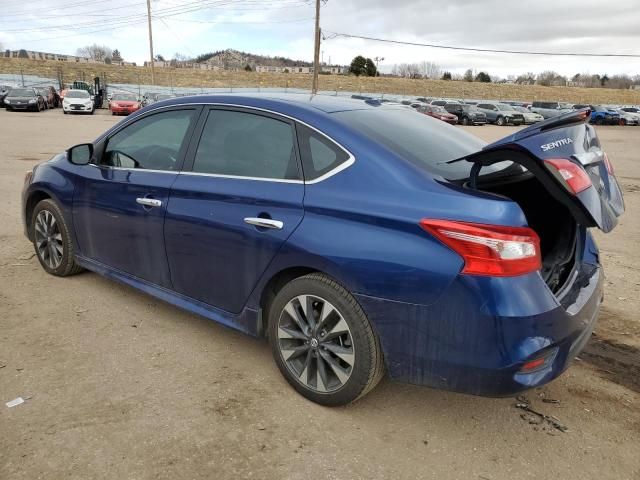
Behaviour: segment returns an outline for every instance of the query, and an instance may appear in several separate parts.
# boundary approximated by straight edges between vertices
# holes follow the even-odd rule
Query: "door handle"
[[[284,224],[282,221],[274,220],[266,218],[252,217],[244,217],[244,222],[248,224],[263,228],[275,229],[280,230],[283,228]]]
[[[155,199],[143,197],[144,198],[136,198],[136,203],[142,205],[146,207],[159,207],[162,205],[162,201]]]

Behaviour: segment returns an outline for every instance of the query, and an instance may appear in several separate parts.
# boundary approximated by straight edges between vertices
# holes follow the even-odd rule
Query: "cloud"
[[[614,2],[586,2],[582,0],[538,0],[532,3],[500,0],[330,0],[322,7],[321,24],[326,35],[335,32],[435,44],[515,50],[604,53],[639,53],[640,49],[637,0],[618,0]],[[288,56],[296,59],[311,60],[313,53],[313,3],[306,0],[204,0],[196,4],[193,0],[154,0],[151,5],[156,17],[153,22],[155,51],[169,57],[177,51],[191,56],[213,50],[235,48],[256,53]],[[5,47],[72,53],[80,46],[95,42],[118,48],[127,60],[142,62],[149,56],[144,3],[134,4],[126,0],[113,0],[107,9],[98,9],[86,2],[73,2],[76,6],[64,8],[64,3],[50,0],[33,0],[28,7],[15,4],[0,10],[0,21],[5,27],[0,33],[0,41]],[[393,63],[433,61],[452,71],[461,72],[467,69],[484,70],[502,76],[530,71],[555,70],[567,75],[586,71],[596,73],[638,73],[640,62],[622,58],[544,57],[475,53],[388,44],[356,39],[334,38],[325,40],[322,45],[325,60],[347,65],[355,55],[385,57],[380,67],[389,71]],[[109,29],[110,21],[138,22]],[[48,14],[40,17],[29,14],[36,7]],[[176,11],[192,8],[200,10],[173,16]]]

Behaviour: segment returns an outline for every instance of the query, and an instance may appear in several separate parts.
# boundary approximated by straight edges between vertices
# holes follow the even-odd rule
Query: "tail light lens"
[[[548,169],[557,174],[564,182],[566,186],[573,194],[577,194],[583,191],[592,185],[591,179],[585,170],[579,165],[567,159],[546,159],[545,163]]]
[[[492,276],[516,276],[536,271],[541,268],[540,240],[536,232],[527,227],[510,227],[443,220],[424,219],[419,222],[423,229],[430,233],[461,256],[465,263],[462,273],[473,275]]]

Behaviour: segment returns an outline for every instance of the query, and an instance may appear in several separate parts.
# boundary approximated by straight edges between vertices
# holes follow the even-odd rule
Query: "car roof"
[[[319,111],[327,113],[333,113],[343,111],[375,109],[381,106],[377,104],[369,103],[343,96],[313,95],[306,93],[228,93],[230,94],[196,95],[188,97],[181,97],[162,101],[155,104],[155,106],[191,103],[196,104],[219,103],[240,106],[268,108],[283,112],[289,110],[293,107],[297,110],[305,110],[309,112]]]

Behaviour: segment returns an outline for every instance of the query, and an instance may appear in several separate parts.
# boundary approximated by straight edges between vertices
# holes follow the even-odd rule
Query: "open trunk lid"
[[[566,206],[579,223],[587,227],[597,227],[607,233],[617,226],[617,219],[624,211],[624,203],[621,191],[606,154],[602,149],[594,127],[586,123],[590,115],[589,108],[554,117],[533,125],[487,146],[475,153],[450,162],[464,161],[473,162],[470,180],[471,186],[475,187],[481,168],[501,162],[510,161],[521,165],[538,178],[553,197]]]

